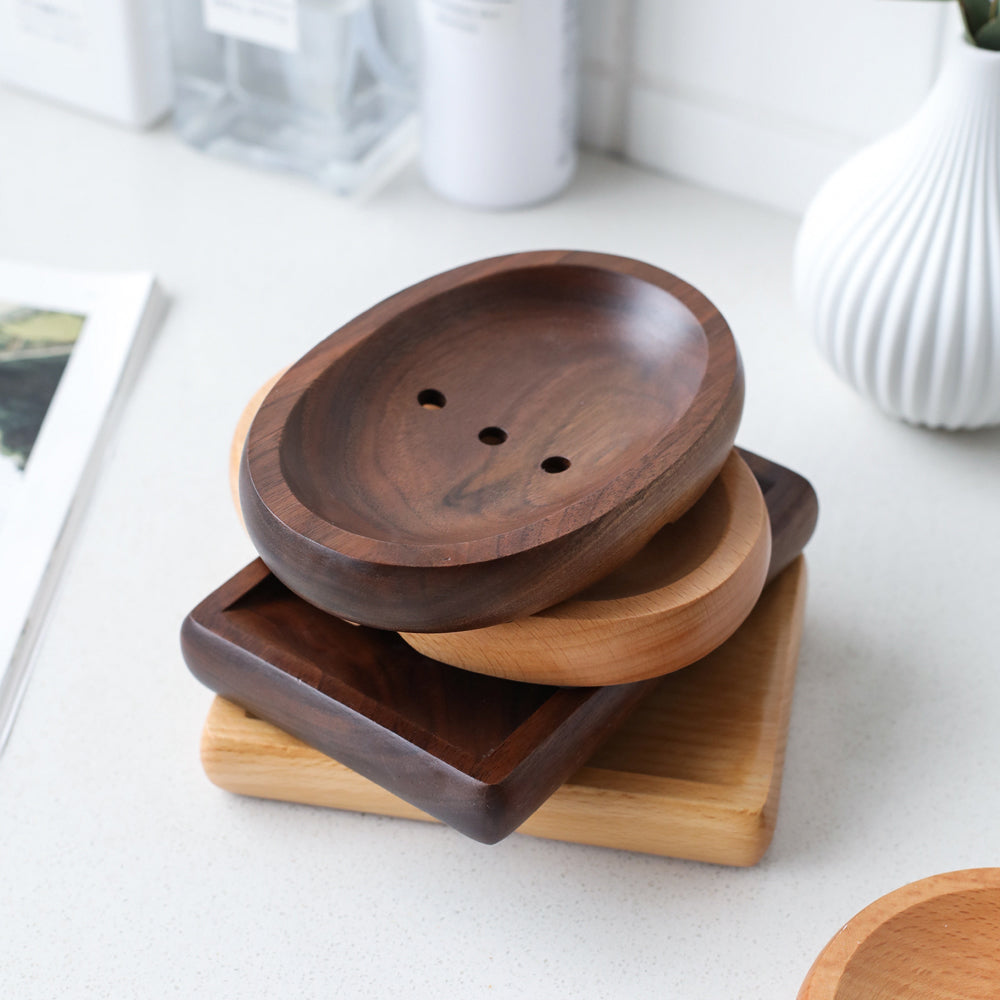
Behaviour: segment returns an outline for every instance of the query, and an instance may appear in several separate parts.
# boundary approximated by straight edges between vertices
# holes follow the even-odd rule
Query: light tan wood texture
[[[609,741],[519,828],[522,833],[553,839],[739,866],[756,864],[771,841],[776,818],[806,589],[805,561],[800,557],[766,588],[753,612],[731,639],[697,664],[666,677]],[[201,757],[208,777],[220,787],[242,794],[424,820],[431,818],[338,763],[217,697],[205,722]]]
[[[282,369],[261,386],[250,399],[238,419],[230,445],[229,464],[229,479],[232,498],[238,516],[243,524],[243,517],[239,499],[239,470],[242,453],[250,426],[263,401],[271,390],[287,369]]]
[[[555,685],[592,686],[625,683],[667,674],[697,661],[730,637],[751,611],[765,583],[771,544],[770,523],[760,487],[746,463],[733,451],[710,488],[682,518],[664,528],[630,561],[574,598],[517,621],[480,629],[439,633],[400,633],[409,644],[423,654],[454,666],[512,680]],[[243,412],[234,433],[230,457],[230,486],[239,516],[239,463],[249,424],[281,372],[256,392]]]
[[[697,661],[730,637],[749,614],[764,587],[771,547],[770,523],[761,491],[750,469],[734,450],[710,488],[681,519],[663,528],[632,560],[575,597],[530,616],[486,628],[444,633],[400,633],[405,640],[424,655],[451,665],[502,678],[546,684],[594,686],[624,683],[667,674]]]
[[[1000,995],[1000,867],[951,872],[908,884],[876,901],[848,922],[819,955],[799,993],[799,1000],[976,1000],[993,1000]]]

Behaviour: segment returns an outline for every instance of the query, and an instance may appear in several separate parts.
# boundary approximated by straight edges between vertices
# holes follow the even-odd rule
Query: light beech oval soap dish
[[[408,643],[426,656],[461,668],[508,679],[558,685],[600,685],[624,683],[666,674],[695,662],[719,646],[740,626],[755,605],[767,576],[771,544],[770,522],[760,487],[744,460],[733,450],[716,481],[681,519],[663,528],[636,556],[582,593],[531,616],[487,628],[445,633],[401,633]]]
[[[874,902],[848,922],[819,954],[798,995],[799,1000],[993,1000],[1000,995],[1000,867],[949,872],[905,885]]]

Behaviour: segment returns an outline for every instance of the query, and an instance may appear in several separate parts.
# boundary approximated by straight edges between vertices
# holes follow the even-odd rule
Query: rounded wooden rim
[[[430,633],[400,633],[409,644],[426,655],[464,669],[527,682],[588,686],[635,681],[681,669],[712,651],[746,619],[764,586],[770,552],[770,526],[764,498],[750,469],[734,449],[718,476],[740,516],[732,521],[708,559],[697,570],[664,590],[605,601],[570,599],[520,621],[460,632]],[[253,395],[238,420],[231,443],[229,476],[235,509],[242,520],[239,498],[239,468],[247,431],[262,400],[281,376],[278,372]],[[628,628],[611,634],[603,631],[598,641],[592,635],[586,660],[571,657],[572,651],[560,643],[560,630],[584,628],[590,622],[625,622]],[[637,640],[636,628],[662,636],[682,630],[685,642],[663,646],[653,666],[636,662],[632,653]],[[490,651],[507,643],[511,648],[497,659]],[[678,601],[677,594],[686,593],[684,602]]]
[[[848,921],[829,942],[814,962],[798,994],[798,1000],[834,1000],[845,972],[855,955],[884,924],[913,907],[939,897],[986,889],[1000,889],[1000,867],[960,870],[936,875],[905,885],[879,898]]]
[[[750,572],[752,577],[761,576],[757,596],[762,588],[770,552],[770,525],[767,508],[759,485],[750,468],[734,449],[727,458],[717,478],[718,485],[725,491],[728,506],[735,514],[707,558],[687,575],[666,587],[636,595],[612,599],[588,599],[582,596],[572,598],[535,614],[532,618],[558,620],[633,621],[645,618],[660,618],[681,608],[690,608],[734,586],[740,572]]]
[[[727,493],[727,505],[734,513],[709,556],[685,576],[659,589],[607,600],[570,599],[534,615],[508,623],[458,632],[428,633],[399,633],[410,645],[425,655],[460,668],[509,679],[543,684],[593,686],[632,682],[672,672],[701,659],[728,638],[748,616],[764,587],[771,550],[770,520],[761,490],[751,470],[734,449],[716,481]]]
[[[678,460],[673,448],[680,441],[685,454],[724,408],[729,392],[710,405],[706,384],[711,380],[727,380],[742,391],[742,365],[731,331],[716,307],[700,291],[669,272],[629,258],[578,251],[536,251],[493,258],[450,270],[404,290],[372,307],[316,346],[279,378],[255,416],[247,436],[244,474],[267,512],[290,531],[343,556],[386,565],[421,567],[467,565],[494,561],[501,550],[507,557],[552,542],[596,521],[648,487]],[[273,445],[304,388],[344,354],[406,307],[399,299],[419,293],[427,297],[443,294],[463,284],[507,272],[552,266],[594,268],[622,274],[658,287],[679,301],[697,320],[707,343],[706,365],[700,388],[687,411],[650,453],[642,468],[626,470],[565,508],[542,517],[531,525],[520,525],[495,534],[452,542],[401,542],[357,534],[317,516],[288,489],[281,472],[278,451]],[[577,523],[571,515],[576,511],[586,511],[585,520]]]
[[[245,526],[239,495],[239,485],[240,465],[243,451],[251,424],[264,400],[288,368],[286,368],[281,370],[267,380],[250,398],[241,413],[235,426],[230,446],[229,459],[229,481],[231,494],[236,512],[241,522]]]

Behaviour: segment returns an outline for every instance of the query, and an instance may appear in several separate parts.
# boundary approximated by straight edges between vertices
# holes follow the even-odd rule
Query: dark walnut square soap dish
[[[603,687],[557,687],[499,679],[447,666],[414,651],[396,633],[348,624],[295,596],[258,559],[205,599],[186,619],[182,631],[182,651],[193,674],[218,694],[333,758],[425,812],[477,840],[492,844],[511,833],[578,769],[659,682],[659,678]],[[808,540],[816,520],[816,496],[803,478],[777,464],[743,453],[762,487],[772,530],[771,578],[790,563]]]
[[[213,593],[188,616],[182,629],[182,649],[191,672],[212,690],[310,744],[477,841],[493,843],[508,835],[561,784],[620,723],[656,681],[601,688],[550,687],[492,678],[440,664],[413,650],[395,633],[348,624],[294,596],[258,559]]]
[[[516,829],[520,834],[727,865],[754,866],[768,848],[777,821],[785,744],[794,685],[806,587],[805,559],[800,556],[765,589],[755,609],[733,637],[702,661],[663,678],[605,743]],[[206,776],[218,787],[240,795],[427,821],[432,817],[349,768],[221,697],[214,697],[202,731],[200,757]]]

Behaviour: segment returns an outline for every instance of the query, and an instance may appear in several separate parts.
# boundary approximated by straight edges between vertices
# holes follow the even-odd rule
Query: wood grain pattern
[[[661,653],[646,657],[652,675],[661,675],[695,662],[731,633],[746,616],[752,604],[740,612],[695,571],[712,549],[702,533],[705,521],[722,525],[706,512],[723,504],[724,491],[717,480],[678,521],[665,527],[627,563],[591,587],[585,595],[578,595],[538,615],[488,628],[457,633],[400,633],[413,648],[442,662],[512,679],[557,684],[592,684],[623,683],[644,676],[633,658],[641,655],[640,645],[631,639],[631,630],[602,629],[606,619],[625,618],[631,601],[621,601],[619,580],[635,598],[638,592],[653,590],[661,622],[640,622],[639,628],[664,635]],[[765,501],[769,525],[775,524],[765,582],[770,582],[799,555],[811,537],[818,519],[818,499],[809,481],[788,468],[740,447],[734,450],[752,472]],[[230,456],[230,484],[238,516],[243,520],[239,505],[239,466],[247,431],[260,404],[280,376],[276,375],[252,397],[235,427]],[[703,595],[708,594],[729,616],[731,627],[717,624],[717,607],[704,607],[700,616],[689,591],[671,586],[686,579]],[[560,613],[570,617],[574,630],[559,635]],[[588,644],[579,641],[591,619],[596,620],[598,635],[588,634]],[[721,575],[731,594],[740,595],[731,576]],[[605,607],[601,593],[613,595],[611,606]],[[672,623],[668,618],[672,609],[679,612]],[[721,537],[715,538],[717,551],[724,543]],[[728,503],[729,512],[739,504]],[[547,626],[556,624],[554,634]]]
[[[805,564],[800,557],[767,587],[752,614],[730,640],[699,663],[662,679],[611,738],[520,827],[520,832],[536,836],[730,865],[755,865],[771,841],[778,811],[784,754],[806,589]],[[431,817],[373,782],[222,698],[214,699],[202,736],[202,761],[208,777],[219,786],[237,793],[422,820]]]
[[[819,511],[818,497],[810,482],[804,477],[790,469],[743,448],[736,448],[739,454],[751,469],[763,494],[772,530],[772,543],[767,582],[775,578],[802,552],[812,535],[817,524]]]
[[[597,688],[572,688],[514,683],[463,671],[430,660],[408,647],[397,634],[347,624],[293,595],[258,559],[209,596],[185,620],[181,635],[183,655],[192,673],[211,689],[323,751],[476,840],[492,843],[512,832],[616,728],[655,682]]]
[[[509,833],[614,729],[655,681],[600,687],[555,688],[490,678],[449,667],[420,655],[395,634],[351,626],[293,595],[258,560],[206,599],[186,619],[182,632],[182,648],[191,671],[211,688],[277,724],[475,838],[491,842]],[[779,466],[771,470],[771,496],[782,481]]]
[[[483,629],[441,633],[400,633],[409,644],[430,658],[469,670],[518,681],[563,685],[600,685],[625,683],[665,674],[697,661],[728,638],[751,612],[765,583],[771,550],[771,533],[767,507],[753,473],[735,450],[712,485],[678,521],[661,529],[636,556],[579,595],[529,617]],[[772,480],[781,475],[781,467],[763,462]]]
[[[606,575],[637,552],[661,526],[682,515],[714,478],[730,451],[742,408],[743,380],[738,351],[723,318],[706,298],[680,279],[640,262],[597,254],[556,251],[513,255],[462,267],[401,292],[349,323],[291,367],[268,395],[250,427],[241,467],[240,506],[257,551],[289,588],[318,607],[353,621],[399,631],[452,631],[512,620],[556,603]]]
[[[869,1000],[883,997],[895,1000],[994,1000],[1000,993],[1000,868],[966,870],[938,875],[906,885],[876,901],[847,923],[829,943],[812,967],[798,995],[800,1000]]]
[[[739,446],[736,451],[753,473],[765,499],[770,524],[777,527],[772,534],[772,546],[766,581],[769,582],[782,572],[803,550],[815,530],[819,511],[818,498],[810,482],[794,471]],[[234,507],[242,524],[243,518],[239,500],[239,479],[242,454],[249,428],[261,404],[283,373],[279,372],[265,383],[251,398],[242,412],[235,428],[230,449],[229,478]]]
[[[234,506],[242,524],[244,522],[239,497],[239,473],[243,450],[250,427],[257,412],[267,396],[287,369],[283,369],[265,382],[251,397],[238,418],[230,445],[229,464],[229,483]]]

